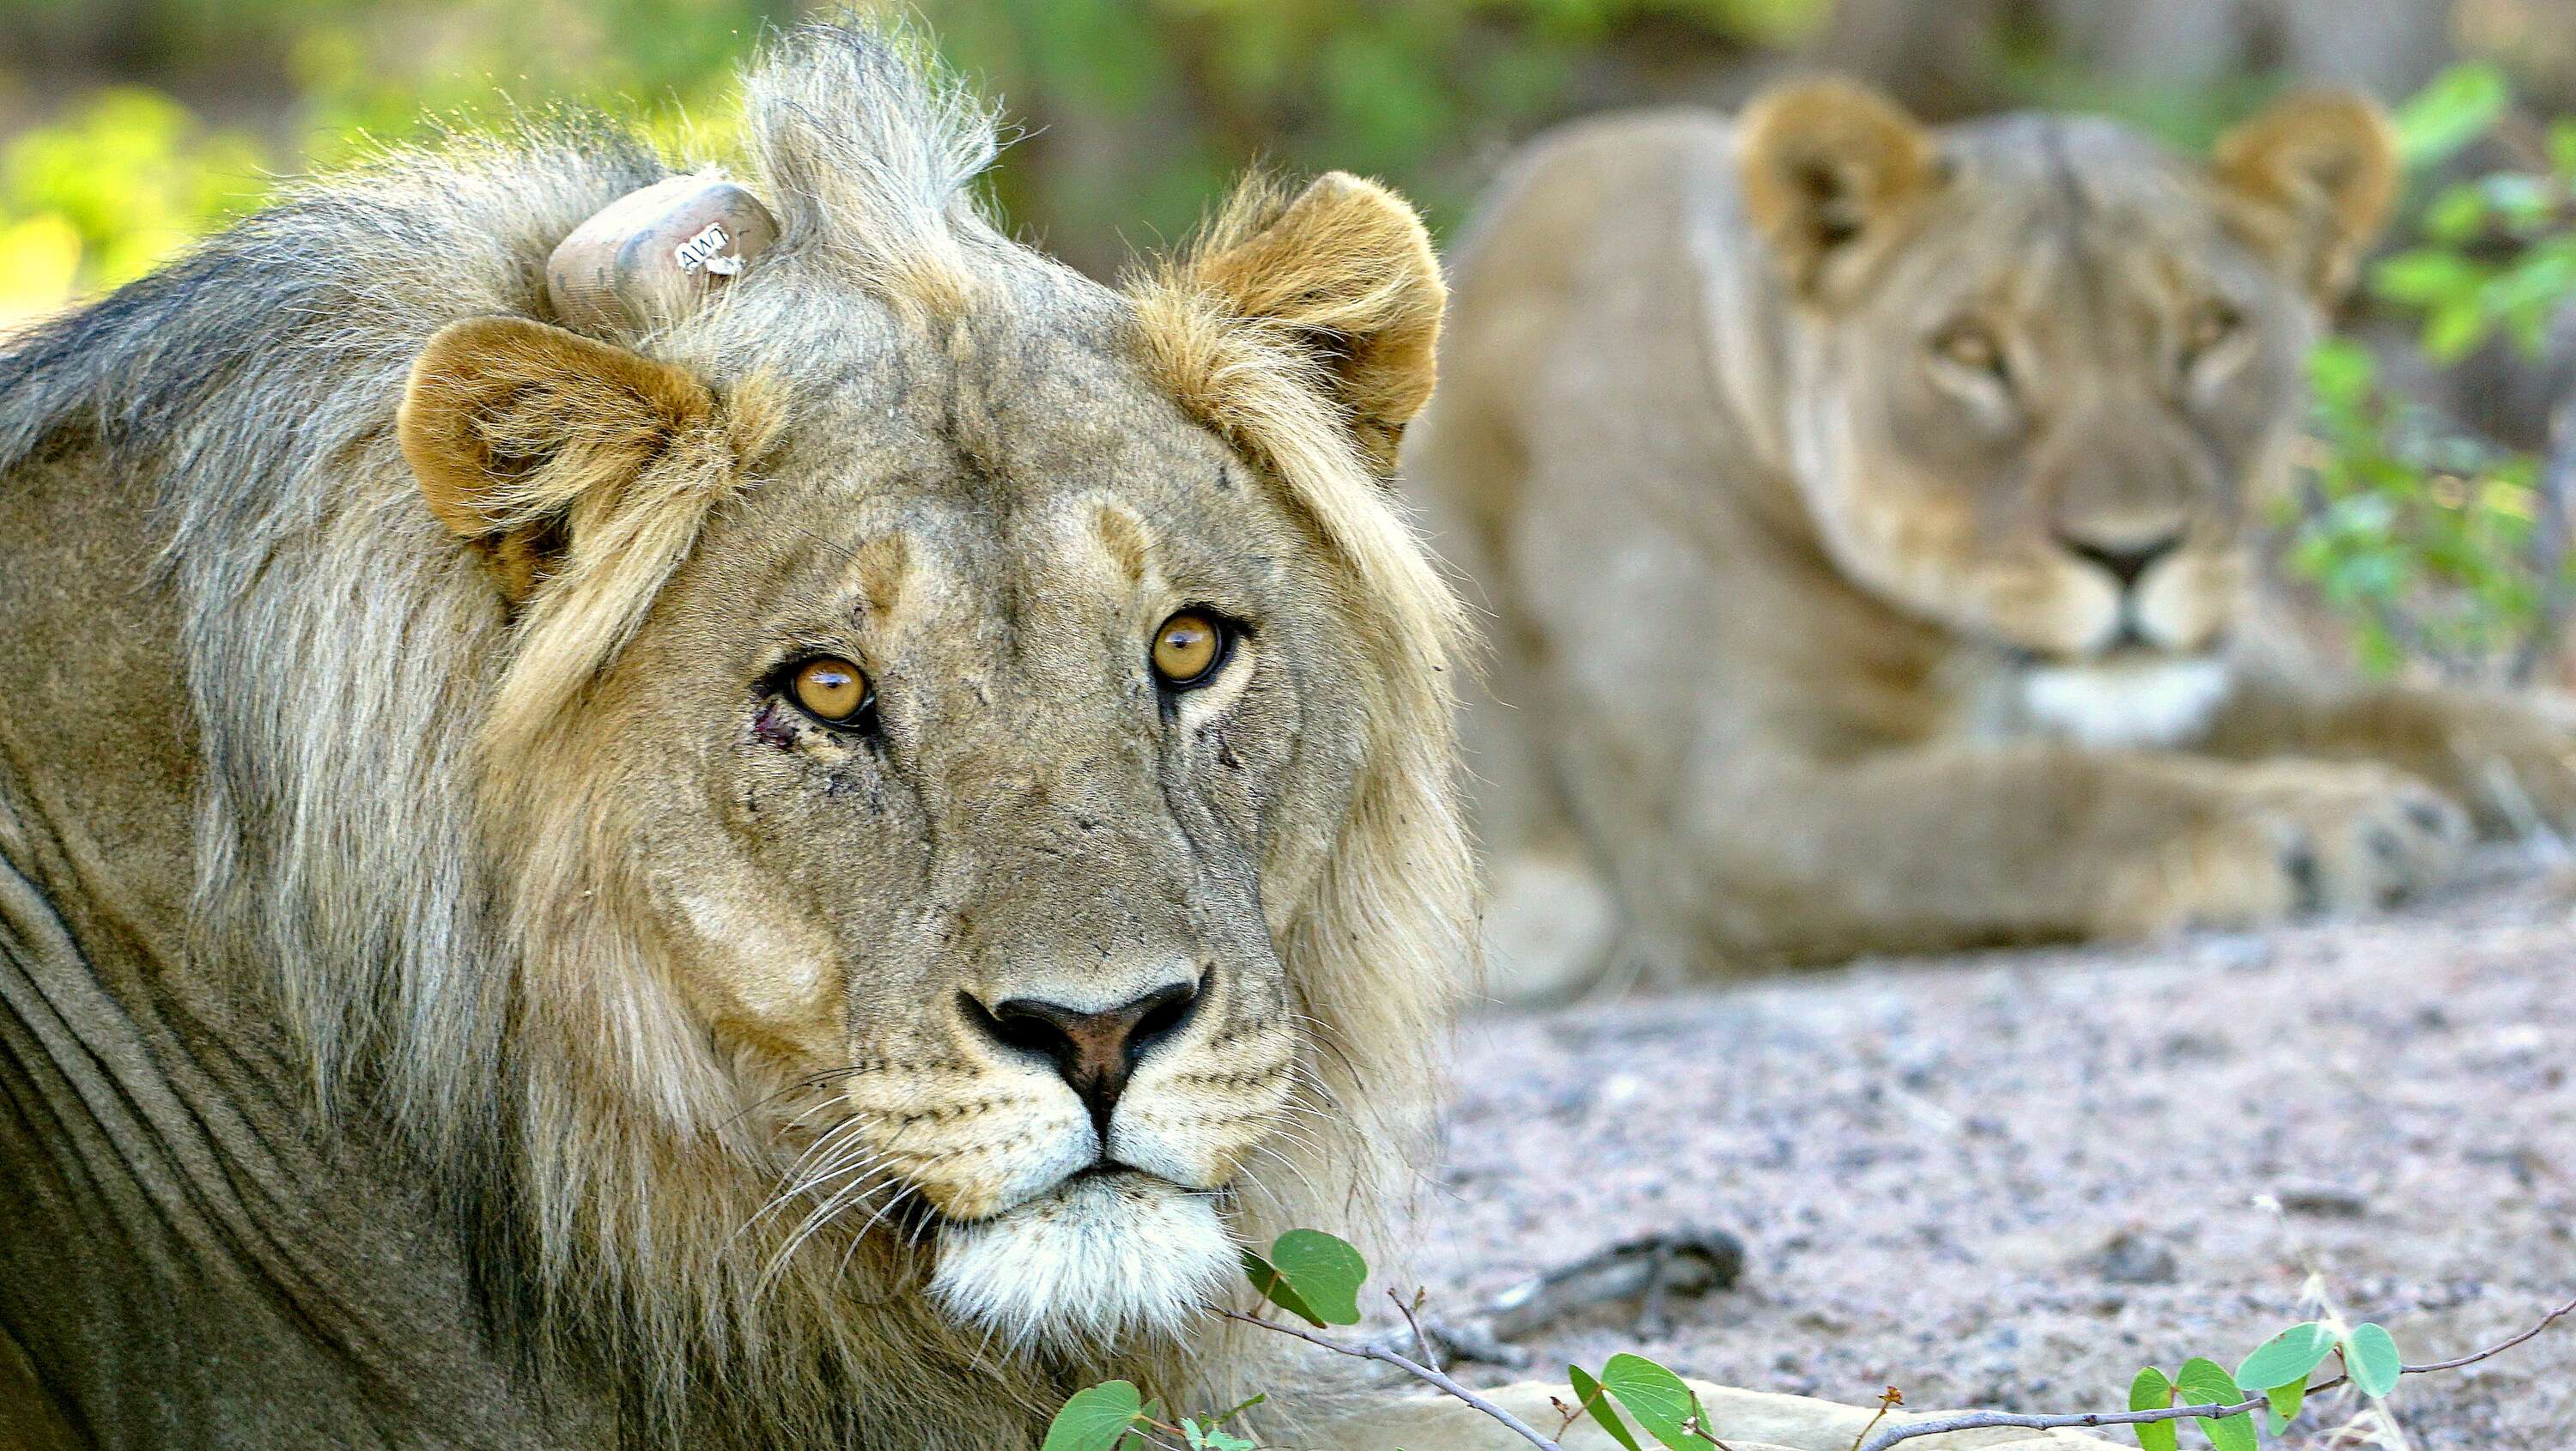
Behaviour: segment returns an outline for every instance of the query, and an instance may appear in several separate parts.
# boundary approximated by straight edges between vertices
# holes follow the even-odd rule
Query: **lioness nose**
[[[2111,574],[2123,590],[2132,589],[2153,565],[2175,551],[2183,541],[2183,531],[2175,531],[2144,540],[2112,541],[2089,539],[2074,535],[2060,535],[2060,542],[2069,552],[2102,568]]]
[[[987,1009],[970,997],[969,1012],[992,1037],[1006,1046],[1047,1056],[1088,1109],[1105,1151],[1110,1117],[1139,1057],[1148,1048],[1173,1034],[1187,1022],[1199,996],[1198,983],[1172,983],[1105,1010],[1085,1010],[1032,998],[1013,998]]]

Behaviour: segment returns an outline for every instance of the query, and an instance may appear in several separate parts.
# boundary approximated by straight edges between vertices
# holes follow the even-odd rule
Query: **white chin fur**
[[[2094,748],[2169,747],[2198,735],[2227,695],[2230,682],[2226,661],[2203,657],[2108,662],[2077,666],[2046,666],[2030,669],[2021,679],[2022,711],[2034,728]]]
[[[1139,1337],[1173,1337],[1222,1291],[1238,1270],[1239,1256],[1209,1197],[1134,1173],[1084,1176],[991,1219],[941,1227],[932,1292],[948,1313],[967,1325],[987,1330],[1012,1347],[1106,1348]]]

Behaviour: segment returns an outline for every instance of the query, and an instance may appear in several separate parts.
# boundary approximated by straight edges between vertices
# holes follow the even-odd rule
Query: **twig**
[[[1745,1254],[1740,1240],[1724,1231],[1686,1227],[1617,1243],[1509,1287],[1486,1303],[1483,1312],[1494,1335],[1504,1341],[1523,1336],[1573,1311],[1636,1295],[1654,1301],[1673,1295],[1693,1296],[1731,1287],[1742,1273]]]
[[[2419,1366],[2402,1367],[2401,1374],[2413,1374],[2454,1369],[2479,1362],[2516,1347],[2534,1338],[2559,1319],[2576,1313],[2576,1298],[2551,1311],[2525,1331],[2492,1347],[2453,1359]]]
[[[1871,1420],[1853,1440],[1852,1451],[1860,1451],[1860,1447],[1894,1407],[1903,1404],[1902,1392],[1896,1386],[1888,1386],[1880,1398],[1879,1409]]]
[[[2221,1419],[2266,1408],[2269,1397],[2259,1394],[2233,1405],[2215,1403],[2150,1410],[2043,1416],[1996,1412],[1969,1412],[1893,1426],[1863,1443],[1857,1451],[1882,1451],[1910,1439],[1956,1431],[1982,1428],[2067,1429],[2139,1424],[2184,1419]],[[2400,1366],[2402,1376],[2457,1368],[2479,1362],[2530,1340],[2560,1319],[2576,1312],[2576,1298],[2548,1312],[2529,1329],[2492,1347],[2454,1359],[2421,1365]],[[2308,1388],[2311,1395],[2347,1384],[2349,1375],[2341,1375]]]
[[[1395,1295],[1393,1290],[1386,1290],[1389,1300],[1394,1303],[1410,1328],[1417,1346],[1421,1353],[1422,1363],[1435,1370],[1440,1368],[1438,1358],[1416,1315],[1413,1307]],[[1422,1292],[1417,1289],[1417,1304]]]
[[[1221,1311],[1224,1317],[1296,1337],[1335,1353],[1388,1364],[1427,1383],[1489,1417],[1543,1451],[1564,1451],[1558,1443],[1545,1437],[1506,1410],[1470,1390],[1442,1372],[1420,1363],[1378,1344],[1353,1345],[1315,1334],[1293,1325],[1259,1320],[1232,1310]]]
[[[1437,1352],[1446,1359],[1464,1362],[1476,1362],[1513,1368],[1526,1368],[1534,1358],[1527,1349],[1501,1341],[1483,1327],[1472,1322],[1450,1323],[1434,1318],[1422,1321],[1422,1328]]]
[[[2538,577],[2540,592],[2529,630],[2510,663],[2509,683],[2526,685],[2559,636],[2569,599],[2569,552],[2572,508],[2576,508],[2576,391],[2572,391],[2552,409],[2548,448],[2537,481],[2536,517],[2529,545],[2531,565]]]

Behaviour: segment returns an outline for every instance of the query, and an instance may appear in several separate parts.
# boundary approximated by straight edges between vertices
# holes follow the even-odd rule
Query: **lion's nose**
[[[967,1000],[968,1013],[991,1038],[1008,1047],[1046,1056],[1087,1107],[1105,1152],[1111,1115],[1140,1055],[1148,1048],[1174,1034],[1187,1023],[1200,996],[1199,982],[1168,984],[1105,1010],[1088,1010],[1033,998],[1011,998],[987,1009],[970,995]]]
[[[2067,551],[2109,572],[2123,591],[2133,589],[2152,566],[2179,548],[2184,538],[2183,531],[2177,530],[2146,539],[2115,541],[2088,538],[2071,534],[2060,534],[2059,541]]]

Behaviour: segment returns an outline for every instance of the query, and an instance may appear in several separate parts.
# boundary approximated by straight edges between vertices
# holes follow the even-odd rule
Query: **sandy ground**
[[[2120,1408],[2137,1367],[2207,1353],[2230,1367],[2263,1336],[2300,1317],[2310,1268],[2343,1313],[2388,1324],[2409,1362],[2446,1358],[2502,1339],[2576,1294],[2576,899],[2565,877],[2496,860],[2473,886],[2394,918],[2189,939],[2151,950],[2031,952],[1868,963],[1843,971],[1529,1013],[1491,1013],[1468,1026],[1421,1270],[1438,1313],[1463,1311],[1524,1275],[1612,1240],[1692,1223],[1730,1230],[1746,1242],[1749,1267],[1735,1290],[1672,1306],[1668,1333],[1640,1334],[1633,1305],[1563,1320],[1524,1339],[1540,1372],[1632,1348],[1711,1381],[1864,1401],[1895,1384],[1915,1407],[1976,1405],[2046,1413]],[[2576,1449],[2576,1322],[2468,1371],[2407,1378],[2392,1406],[2416,1448]],[[2281,1444],[2322,1449],[2354,1406],[2330,1399]]]

